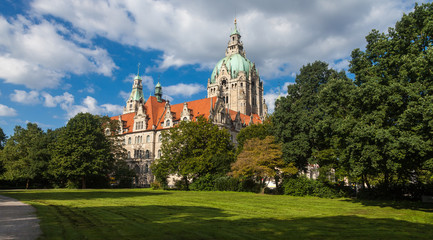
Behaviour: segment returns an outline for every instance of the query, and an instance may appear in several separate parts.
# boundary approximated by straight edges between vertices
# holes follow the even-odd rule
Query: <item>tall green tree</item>
[[[15,181],[21,181],[25,182],[26,190],[33,181],[40,184],[44,184],[44,181],[48,178],[47,171],[48,162],[50,158],[50,153],[48,149],[49,141],[46,133],[34,123],[28,123],[27,128],[23,128],[20,126],[15,126],[14,133],[8,140],[4,148],[0,153],[1,162],[3,163],[4,171],[2,177],[4,180]]]
[[[0,128],[0,150],[2,150],[4,148],[7,138],[5,134],[6,133],[4,133],[2,128]]]
[[[355,49],[352,53],[352,59],[349,70],[355,75],[356,90],[352,94],[354,106],[351,115],[353,125],[352,130],[346,139],[346,145],[341,157],[349,166],[351,174],[362,178],[368,186],[368,178],[380,178],[383,183],[412,181],[418,178],[424,170],[431,171],[433,160],[433,73],[431,69],[433,62],[433,3],[416,5],[413,12],[406,14],[396,23],[395,28],[390,28],[386,34],[374,30],[366,37],[367,43],[365,51]]]
[[[273,123],[274,133],[278,141],[282,143],[283,158],[288,163],[293,163],[298,169],[304,169],[308,163],[313,163],[317,162],[313,153],[321,149],[328,148],[328,146],[321,146],[326,143],[317,132],[316,125],[323,117],[323,113],[319,105],[319,101],[318,94],[325,84],[332,78],[346,78],[344,72],[340,73],[328,68],[328,65],[323,62],[317,61],[301,68],[294,84],[288,86],[288,95],[277,100],[275,111],[273,115]]]
[[[67,125],[60,132],[56,142],[53,146],[53,156],[50,165],[50,173],[60,180],[62,179],[77,184],[81,183],[81,188],[86,188],[86,181],[91,178],[98,177],[107,177],[108,182],[108,174],[112,172],[113,168],[114,160],[111,143],[105,134],[104,123],[102,118],[88,113],[79,113],[68,121]]]
[[[225,129],[220,129],[209,121],[202,117],[198,117],[196,121],[182,121],[176,126],[162,133],[162,156],[152,166],[152,171],[159,182],[166,183],[167,176],[171,174],[176,174],[182,178],[183,185],[187,190],[189,187],[189,183],[207,175],[215,175],[227,173],[230,169],[230,164],[234,159],[234,149],[231,141],[229,132]]]

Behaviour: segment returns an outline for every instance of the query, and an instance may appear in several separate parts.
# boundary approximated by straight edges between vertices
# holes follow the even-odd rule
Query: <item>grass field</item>
[[[15,198],[35,206],[40,219],[44,239],[213,239],[433,239],[433,205],[405,202],[398,203],[369,201],[359,202],[348,199],[322,199],[318,198],[263,195],[250,193],[210,192],[154,191],[149,189],[117,190],[2,190],[0,194]]]

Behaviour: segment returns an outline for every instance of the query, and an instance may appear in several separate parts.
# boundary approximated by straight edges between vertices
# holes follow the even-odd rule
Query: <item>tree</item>
[[[101,117],[93,115],[89,113],[79,113],[68,121],[67,125],[61,131],[56,142],[53,146],[53,157],[50,166],[50,172],[59,179],[63,179],[76,184],[80,182],[83,189],[86,188],[86,180],[90,178],[99,177],[106,177],[113,171],[114,157],[111,151],[112,148],[110,140],[104,135],[103,122]]]
[[[328,65],[323,62],[317,61],[301,68],[300,73],[296,77],[296,83],[288,86],[288,95],[277,100],[275,111],[272,117],[274,133],[278,141],[282,143],[283,158],[288,163],[293,163],[298,169],[304,169],[308,163],[313,163],[317,162],[314,156],[314,152],[329,148],[326,141],[322,139],[317,130],[316,125],[323,117],[323,113],[320,107],[320,102],[318,98],[318,94],[323,87],[330,79],[337,78],[346,78],[344,71],[340,73],[328,68]]]
[[[350,70],[355,76],[356,89],[352,92],[352,99],[353,107],[349,119],[352,130],[345,139],[345,146],[340,157],[345,162],[353,176],[360,177],[365,184],[369,185],[368,178],[377,178],[387,186],[392,182],[398,182],[402,183],[417,180],[423,171],[428,171],[433,161],[433,73],[431,69],[433,62],[433,30],[432,26],[433,4],[416,5],[414,11],[406,15],[384,34],[374,29],[366,38],[367,42],[366,51],[355,49],[352,53],[352,60],[350,64]]]
[[[230,139],[230,135],[226,129],[220,129],[209,121],[203,117],[199,117],[194,121],[182,121],[176,126],[162,133],[162,156],[152,166],[152,171],[159,182],[166,184],[166,179],[168,175],[175,174],[181,177],[184,189],[189,189],[189,183],[210,174],[213,175],[223,174],[229,171],[231,162],[233,162],[233,146]]]
[[[50,153],[48,149],[49,141],[46,133],[34,123],[28,123],[26,129],[19,126],[15,126],[14,133],[8,140],[4,148],[0,154],[1,161],[3,162],[4,172],[2,178],[11,181],[25,181],[25,185],[26,189],[29,188],[30,181],[35,181],[42,184],[47,178],[47,167],[50,157]]]
[[[237,139],[238,144],[236,152],[236,156],[237,155],[242,151],[244,143],[248,140],[254,138],[264,139],[268,136],[272,136],[273,132],[272,129],[272,125],[271,118],[267,118],[262,124],[253,124],[241,129],[237,135],[236,139]]]
[[[0,150],[2,150],[4,148],[7,138],[5,134],[2,129],[1,127],[0,129]]]
[[[281,145],[276,143],[273,136],[268,136],[264,139],[254,138],[245,141],[242,152],[238,156],[236,162],[232,164],[230,174],[235,177],[243,177],[252,178],[260,183],[261,189],[263,193],[264,188],[269,180],[283,174],[292,175],[297,173],[297,169],[293,163],[286,164],[282,158]]]

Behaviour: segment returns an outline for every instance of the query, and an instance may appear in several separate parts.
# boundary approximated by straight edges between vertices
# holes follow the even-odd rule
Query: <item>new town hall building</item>
[[[142,89],[142,79],[138,74],[135,78],[130,95],[122,114],[111,118],[120,122],[122,136],[128,156],[128,164],[137,173],[136,186],[142,187],[149,186],[154,179],[150,169],[151,164],[161,156],[161,132],[174,126],[181,121],[195,121],[198,116],[203,116],[222,128],[228,129],[231,135],[232,140],[236,145],[236,136],[240,129],[250,124],[261,123],[267,114],[267,106],[263,97],[263,84],[254,63],[246,58],[240,33],[238,32],[235,19],[235,26],[230,38],[224,57],[216,65],[207,84],[207,98],[173,105],[168,101],[162,98],[162,87],[159,81],[155,87],[154,95],[145,100]]]

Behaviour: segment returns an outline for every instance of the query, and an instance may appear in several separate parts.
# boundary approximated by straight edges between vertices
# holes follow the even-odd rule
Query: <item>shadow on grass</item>
[[[433,203],[412,202],[410,201],[402,201],[380,200],[370,200],[350,199],[346,199],[341,201],[346,201],[354,203],[360,203],[365,206],[389,207],[396,209],[406,209],[419,211],[428,212],[433,212]]]
[[[4,195],[10,197],[18,199],[21,201],[42,200],[76,200],[85,199],[108,198],[123,198],[136,197],[153,196],[158,195],[173,194],[166,191],[145,191],[126,189],[118,189],[114,190],[110,189],[104,190],[91,190],[87,189],[83,190],[68,190],[62,189],[58,190],[46,190],[0,190],[0,195]]]
[[[54,206],[40,205],[36,207],[41,221],[45,239],[180,239],[430,239],[433,234],[432,224],[418,224],[406,221],[391,219],[375,219],[349,215],[348,216],[314,217],[288,219],[262,218],[242,218],[211,207],[153,205],[147,206],[103,207],[73,208],[62,206]]]

